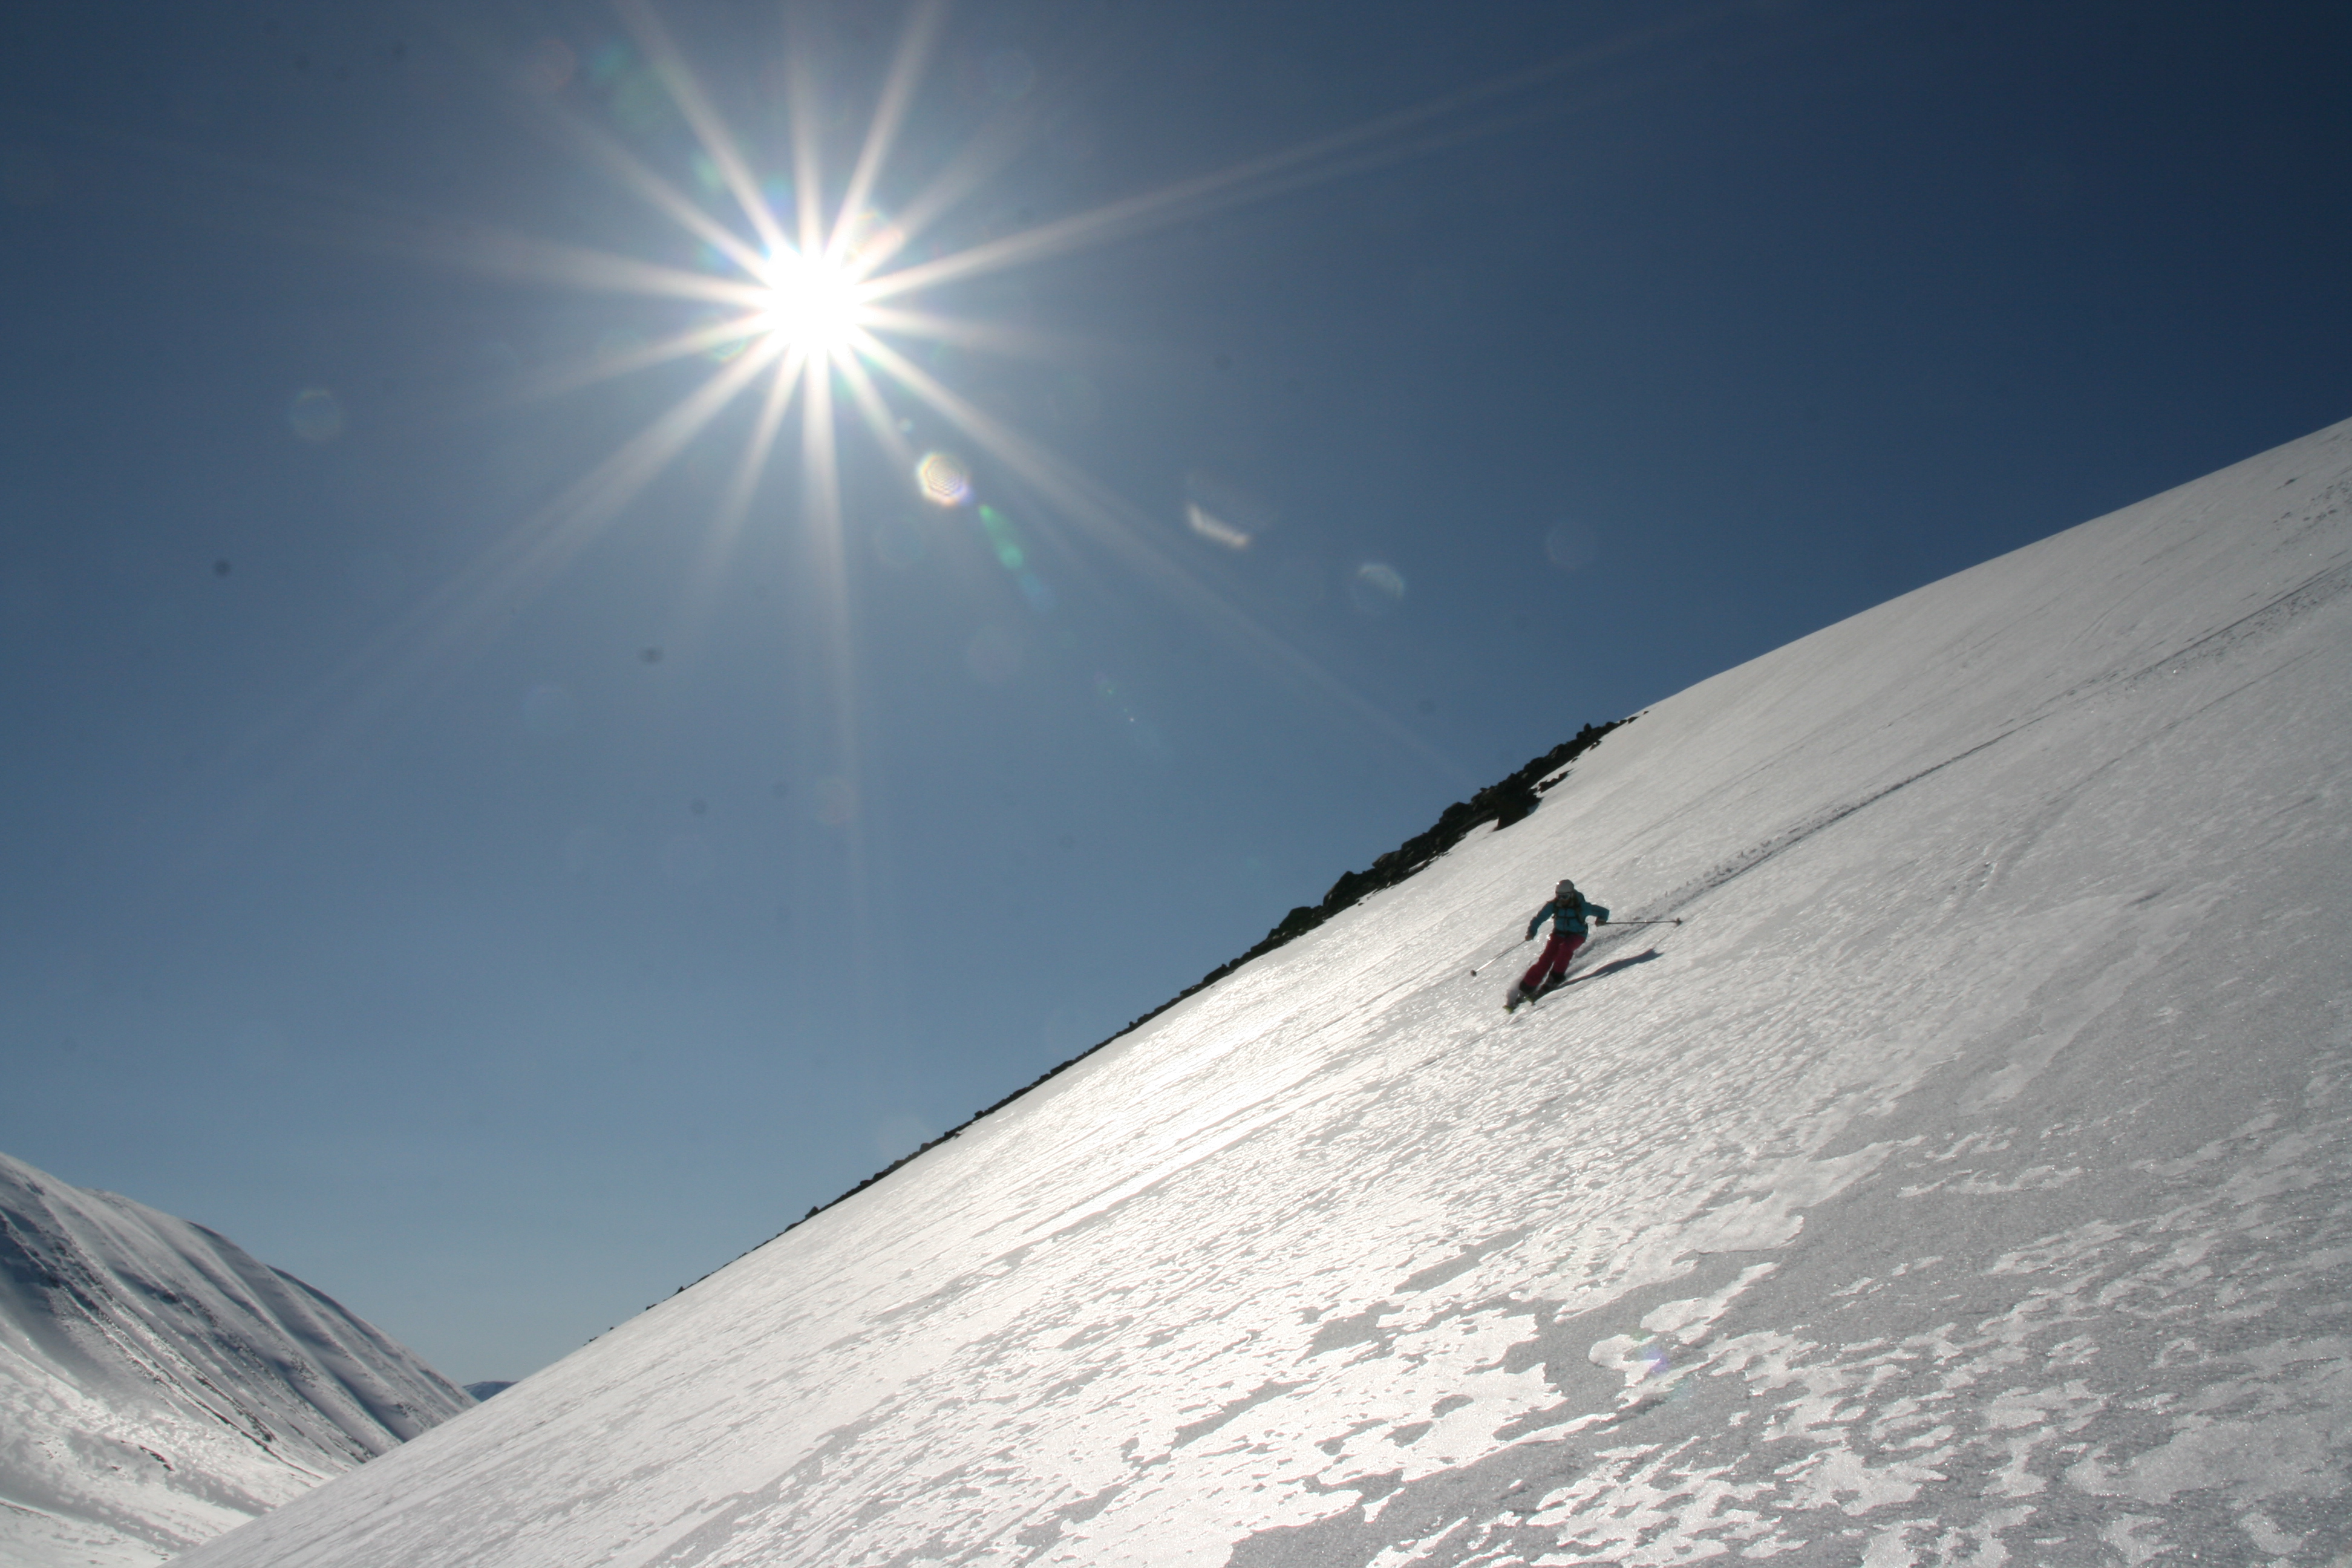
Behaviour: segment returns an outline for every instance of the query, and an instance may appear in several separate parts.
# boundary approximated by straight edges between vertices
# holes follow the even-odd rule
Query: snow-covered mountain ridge
[[[1472,836],[1430,867],[1223,978],[872,1186],[450,1425],[197,1551],[186,1568],[804,1564],[1465,1565],[1786,1561],[1808,1564],[2340,1563],[2352,1544],[2352,426],[2339,426],[1897,599],[1690,689],[1592,750],[1530,818]],[[1508,1018],[1496,1005],[1528,916],[1563,873],[1623,916],[1683,914],[1682,929],[1602,931],[1571,987]]]
[[[11,1568],[153,1564],[384,1452],[474,1403],[413,1354],[302,1282],[260,1263],[215,1233],[112,1194],[78,1189],[23,1163],[0,1155],[0,1563]]]

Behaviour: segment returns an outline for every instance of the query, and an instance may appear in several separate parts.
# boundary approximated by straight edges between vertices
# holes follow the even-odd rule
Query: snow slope
[[[2345,425],[1932,585],[1694,687],[1601,742],[1523,824],[1475,835],[1436,865],[1199,994],[910,1165],[449,1426],[193,1553],[185,1568],[1012,1563],[1128,1565],[1675,1563],[1718,1555],[1821,1564],[2341,1563],[2352,1545],[2352,425]],[[1685,927],[1602,932],[1577,984],[1510,1018],[1497,1005],[1523,923],[1564,872],[1621,914],[1686,915]]]
[[[14,1568],[152,1564],[238,1524],[406,1440],[473,1403],[410,1352],[303,1283],[259,1263],[217,1234],[110,1193],[81,1191],[20,1162],[0,1155],[0,1566]]]

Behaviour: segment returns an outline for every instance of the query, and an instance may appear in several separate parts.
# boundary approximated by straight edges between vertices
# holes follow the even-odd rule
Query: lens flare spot
[[[1247,549],[1252,541],[1251,535],[1194,502],[1186,504],[1187,523],[1195,534],[1210,542],[1236,552]]]
[[[988,538],[992,553],[1006,571],[1017,574],[1023,570],[1027,558],[1010,520],[994,508],[982,504],[977,510],[982,526]]]
[[[1401,604],[1406,592],[1405,578],[1393,567],[1381,562],[1367,562],[1358,567],[1350,576],[1348,585],[1350,600],[1360,613],[1375,617],[1388,615]]]
[[[943,508],[965,505],[971,498],[971,476],[968,466],[960,459],[946,453],[933,452],[925,455],[916,465],[916,478],[919,489],[925,499]]]
[[[1196,536],[1226,549],[1240,552],[1247,549],[1276,522],[1277,511],[1265,499],[1220,477],[1196,468],[1186,474],[1184,485],[1184,513],[1187,525]]]
[[[311,388],[299,392],[288,408],[287,421],[297,437],[316,444],[328,442],[337,437],[344,429],[345,420],[342,405],[332,393],[324,389]]]

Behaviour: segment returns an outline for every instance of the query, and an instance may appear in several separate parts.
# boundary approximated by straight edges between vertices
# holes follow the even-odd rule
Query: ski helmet
[[[1556,897],[1565,897],[1575,895],[1578,890],[1571,879],[1561,879],[1556,886]]]

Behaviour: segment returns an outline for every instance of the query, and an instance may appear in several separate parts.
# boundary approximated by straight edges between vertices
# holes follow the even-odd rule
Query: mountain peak
[[[259,1262],[217,1233],[110,1192],[79,1189],[20,1161],[0,1154],[0,1557],[13,1568],[156,1563],[415,1436],[472,1402],[410,1352],[304,1282]]]

